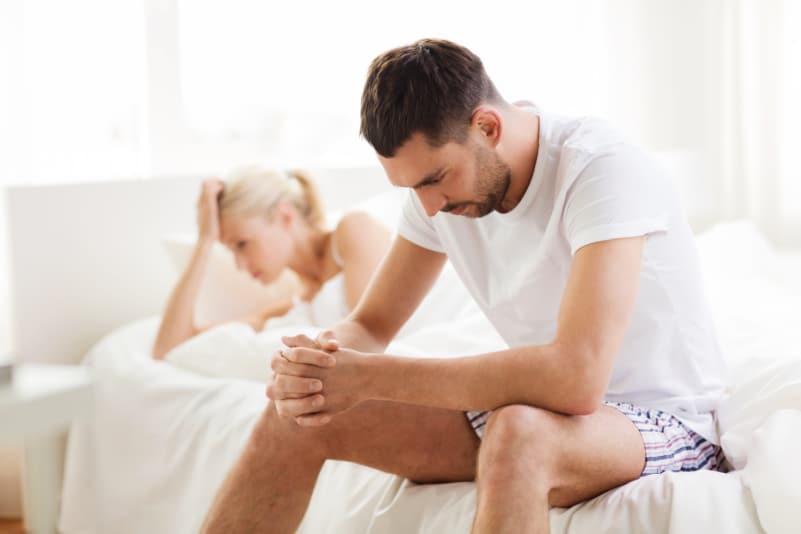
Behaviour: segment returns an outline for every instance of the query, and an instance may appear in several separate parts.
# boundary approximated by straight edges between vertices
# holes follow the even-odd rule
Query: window
[[[3,2],[0,6],[0,69],[4,81],[0,86],[0,141],[3,155],[0,159],[0,183],[43,182],[90,179],[111,176],[129,176],[138,174],[144,164],[142,147],[146,144],[144,86],[143,9],[137,2],[109,2],[101,0],[76,0],[69,2],[49,0],[27,0],[23,2]]]
[[[0,3],[0,74],[7,83],[0,84],[0,184],[215,173],[231,166],[259,162],[283,166],[355,166],[375,163],[374,153],[358,135],[360,93],[369,62],[383,50],[427,36],[449,38],[478,52],[503,95],[509,100],[528,99],[551,111],[605,116],[639,142],[672,158],[683,175],[688,201],[706,222],[735,217],[754,217],[767,230],[801,220],[801,166],[795,156],[799,144],[801,57],[801,5],[791,0],[757,1],[644,3],[633,0],[497,1],[490,10],[485,2],[409,0],[402,4],[360,0],[289,2],[276,3],[259,0],[74,0],[30,0]]]

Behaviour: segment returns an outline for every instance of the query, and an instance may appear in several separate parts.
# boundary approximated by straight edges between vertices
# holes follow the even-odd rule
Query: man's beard
[[[480,200],[469,202],[464,202],[446,206],[443,211],[449,212],[464,206],[474,206],[476,211],[475,215],[464,214],[471,217],[483,217],[499,208],[507,192],[511,182],[511,169],[495,152],[476,143],[475,151],[477,180],[476,197]]]

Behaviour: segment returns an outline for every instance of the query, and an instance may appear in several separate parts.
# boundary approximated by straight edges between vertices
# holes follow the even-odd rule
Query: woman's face
[[[247,271],[251,276],[266,284],[275,281],[287,266],[292,248],[292,241],[288,229],[281,225],[280,221],[273,222],[262,216],[252,216],[248,217],[231,215],[220,217],[220,241],[231,250],[234,256],[237,268]]]

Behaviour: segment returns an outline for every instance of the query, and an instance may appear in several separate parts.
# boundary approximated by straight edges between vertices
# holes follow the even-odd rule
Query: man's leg
[[[549,510],[551,506],[566,507],[588,499],[639,477],[644,467],[645,451],[641,435],[633,423],[616,409],[605,406],[588,416],[567,416],[528,406],[513,405],[498,409],[490,416],[479,454],[477,483],[478,487],[477,511],[472,534],[549,533]]]
[[[294,533],[303,517],[320,470],[326,459],[346,460],[404,476],[418,482],[466,481],[474,479],[479,441],[462,412],[371,400],[337,416],[327,425],[315,428],[301,428],[293,421],[279,417],[271,403],[257,423],[244,451],[219,490],[202,530],[203,533]]]

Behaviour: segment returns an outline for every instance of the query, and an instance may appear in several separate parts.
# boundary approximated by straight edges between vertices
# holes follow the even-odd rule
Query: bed
[[[185,344],[165,362],[154,362],[148,356],[158,323],[158,313],[181,262],[164,244],[164,235],[192,231],[191,203],[197,180],[166,180],[119,185],[86,184],[60,191],[54,198],[96,203],[68,226],[55,252],[69,256],[62,279],[36,284],[36,271],[26,270],[15,294],[18,339],[32,361],[81,362],[92,369],[97,389],[92,419],[72,427],[66,457],[59,530],[65,534],[196,533],[217,488],[244,445],[254,422],[266,405],[264,382],[267,371],[260,359],[276,345],[280,333],[315,332],[305,317],[289,318],[260,334],[236,324],[223,325]],[[554,533],[798,533],[801,529],[801,461],[797,453],[801,437],[801,352],[799,256],[775,252],[749,222],[734,222],[717,226],[698,236],[710,302],[730,368],[728,393],[718,415],[723,448],[734,469],[730,472],[674,473],[640,479],[569,509],[552,509],[550,522]],[[351,463],[326,462],[298,533],[468,533],[476,501],[473,483],[417,485],[405,479]],[[445,357],[502,347],[499,337],[447,271],[441,287],[462,304],[446,321],[405,331],[390,349],[394,353]],[[338,209],[357,203],[392,221],[387,207],[392,198],[377,170],[338,170],[338,179],[327,180],[329,204]],[[9,191],[10,225],[15,272],[41,251],[25,250],[27,208],[52,192]],[[22,324],[34,305],[56,301],[37,325]],[[81,231],[115,242],[104,251],[86,247]],[[236,355],[227,366],[214,366],[222,347]],[[91,224],[93,215],[111,219],[99,230]],[[144,206],[150,206],[147,219],[138,224]],[[58,213],[56,200],[46,206]],[[41,337],[42,327],[55,334]]]

